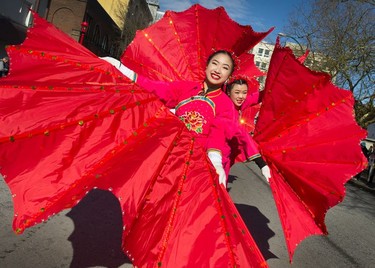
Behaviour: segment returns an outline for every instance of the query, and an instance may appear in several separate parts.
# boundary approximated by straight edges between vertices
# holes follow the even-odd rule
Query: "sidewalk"
[[[375,182],[369,183],[367,181],[367,174],[366,170],[362,172],[360,176],[359,174],[358,177],[354,177],[350,180],[348,182],[364,190],[372,193],[375,194]]]

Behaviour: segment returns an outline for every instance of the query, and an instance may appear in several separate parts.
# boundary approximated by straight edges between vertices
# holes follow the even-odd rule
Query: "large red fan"
[[[11,46],[7,49],[11,59],[11,69],[8,77],[1,79],[0,92],[0,159],[1,170],[13,196],[15,214],[13,228],[18,233],[22,233],[24,229],[46,220],[63,209],[73,207],[90,190],[96,188],[110,191],[118,198],[123,215],[123,249],[137,267],[146,267],[166,266],[173,267],[263,267],[267,265],[225,189],[218,186],[216,173],[202,148],[197,144],[184,125],[155,97],[131,82],[108,63],[100,59],[45,21],[34,15],[34,27],[30,29],[26,41],[19,46]]]
[[[203,81],[206,62],[210,54],[217,50],[224,49],[231,51],[239,58],[239,63],[241,64],[241,55],[245,54],[272,31],[273,27],[266,32],[256,32],[249,26],[243,26],[232,20],[227,14],[223,7],[219,7],[215,9],[207,9],[197,4],[182,12],[167,11],[162,19],[145,29],[137,32],[135,38],[126,50],[120,60],[128,67],[137,73],[155,80],[172,81],[176,80],[195,81]],[[243,60],[244,66],[249,57],[245,55]],[[256,68],[253,62],[251,64]],[[260,70],[254,70],[256,73]]]
[[[289,253],[291,260],[295,249],[302,240],[311,235],[327,233],[324,218],[327,210],[343,200],[345,193],[344,184],[352,177],[366,167],[366,159],[362,153],[359,145],[360,141],[366,137],[366,131],[360,128],[355,121],[353,113],[353,106],[354,100],[351,91],[338,88],[330,82],[330,77],[326,74],[311,71],[296,59],[289,48],[281,48],[277,41],[272,57],[265,87],[265,93],[255,131],[254,138],[257,142],[263,156],[271,168],[272,176],[270,183],[285,235]]]
[[[364,168],[366,160],[360,151],[359,141],[365,137],[365,132],[356,123],[353,116],[353,97],[351,92],[338,88],[331,84],[329,75],[312,72],[301,64],[304,57],[296,60],[290,49],[284,49],[277,45],[271,63],[266,83],[266,96],[262,105],[259,121],[256,126],[254,137],[259,144],[262,153],[272,170],[271,184],[283,226],[291,260],[297,244],[309,235],[326,233],[324,218],[326,211],[344,198],[344,183]],[[135,39],[125,52],[122,58],[123,63],[137,72],[155,79],[164,80],[187,79],[203,79],[201,74],[204,70],[205,60],[202,55],[208,56],[213,49],[226,48],[224,44],[219,46],[216,41],[222,39],[228,40],[231,33],[235,35],[240,31],[230,30],[223,35],[219,30],[213,35],[202,35],[201,31],[223,28],[215,27],[228,17],[222,14],[221,8],[213,10],[210,16],[202,16],[209,11],[197,5],[182,13],[169,12],[162,21],[138,33]],[[250,77],[259,76],[259,71],[250,65],[247,75]],[[261,39],[255,38],[247,48],[254,46]],[[201,21],[212,26],[213,27],[201,27]],[[245,51],[233,50],[241,57]],[[161,38],[161,31],[166,31],[167,37]],[[240,69],[240,75],[246,75],[246,71]]]

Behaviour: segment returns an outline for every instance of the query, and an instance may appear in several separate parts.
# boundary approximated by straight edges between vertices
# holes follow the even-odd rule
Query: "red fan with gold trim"
[[[237,62],[241,66],[241,55],[246,54],[253,47],[268,35],[274,29],[272,28],[265,32],[255,32],[251,26],[247,26],[241,25],[231,19],[222,6],[214,9],[207,9],[197,4],[182,12],[167,11],[161,20],[141,31],[137,31],[135,38],[122,55],[121,60],[125,65],[137,73],[154,80],[165,81],[173,81],[177,80],[192,81],[203,81],[205,75],[204,73],[207,59],[214,51],[223,49],[233,52],[235,56],[239,58]],[[246,64],[252,64],[256,68],[253,61]],[[245,65],[246,56],[243,60]]]
[[[353,113],[354,98],[351,92],[337,87],[331,83],[329,75],[312,71],[303,65],[293,54],[289,48],[282,48],[277,41],[272,57],[265,87],[265,93],[255,131],[254,138],[259,145],[262,155],[270,167],[272,175],[270,183],[283,228],[291,261],[296,247],[302,240],[311,235],[327,233],[324,218],[327,210],[342,201],[345,195],[344,184],[352,177],[364,169],[367,161],[360,149],[360,141],[366,137],[366,131],[359,127],[355,121]]]

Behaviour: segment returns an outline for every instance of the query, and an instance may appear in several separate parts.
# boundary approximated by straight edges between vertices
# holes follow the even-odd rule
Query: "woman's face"
[[[228,55],[221,53],[214,55],[213,57],[209,62],[206,68],[206,81],[210,86],[214,86],[221,87],[227,79],[228,79],[232,72],[233,66],[232,59]]]
[[[230,92],[229,96],[232,101],[235,105],[236,107],[240,107],[244,102],[247,96],[248,92],[248,86],[245,84],[239,85],[241,84],[234,84]]]

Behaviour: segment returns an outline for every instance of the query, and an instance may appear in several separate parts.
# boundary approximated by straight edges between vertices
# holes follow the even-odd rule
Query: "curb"
[[[347,182],[358,187],[363,190],[364,190],[373,194],[375,194],[375,183],[367,184],[367,182],[362,179],[364,178],[352,178]]]

